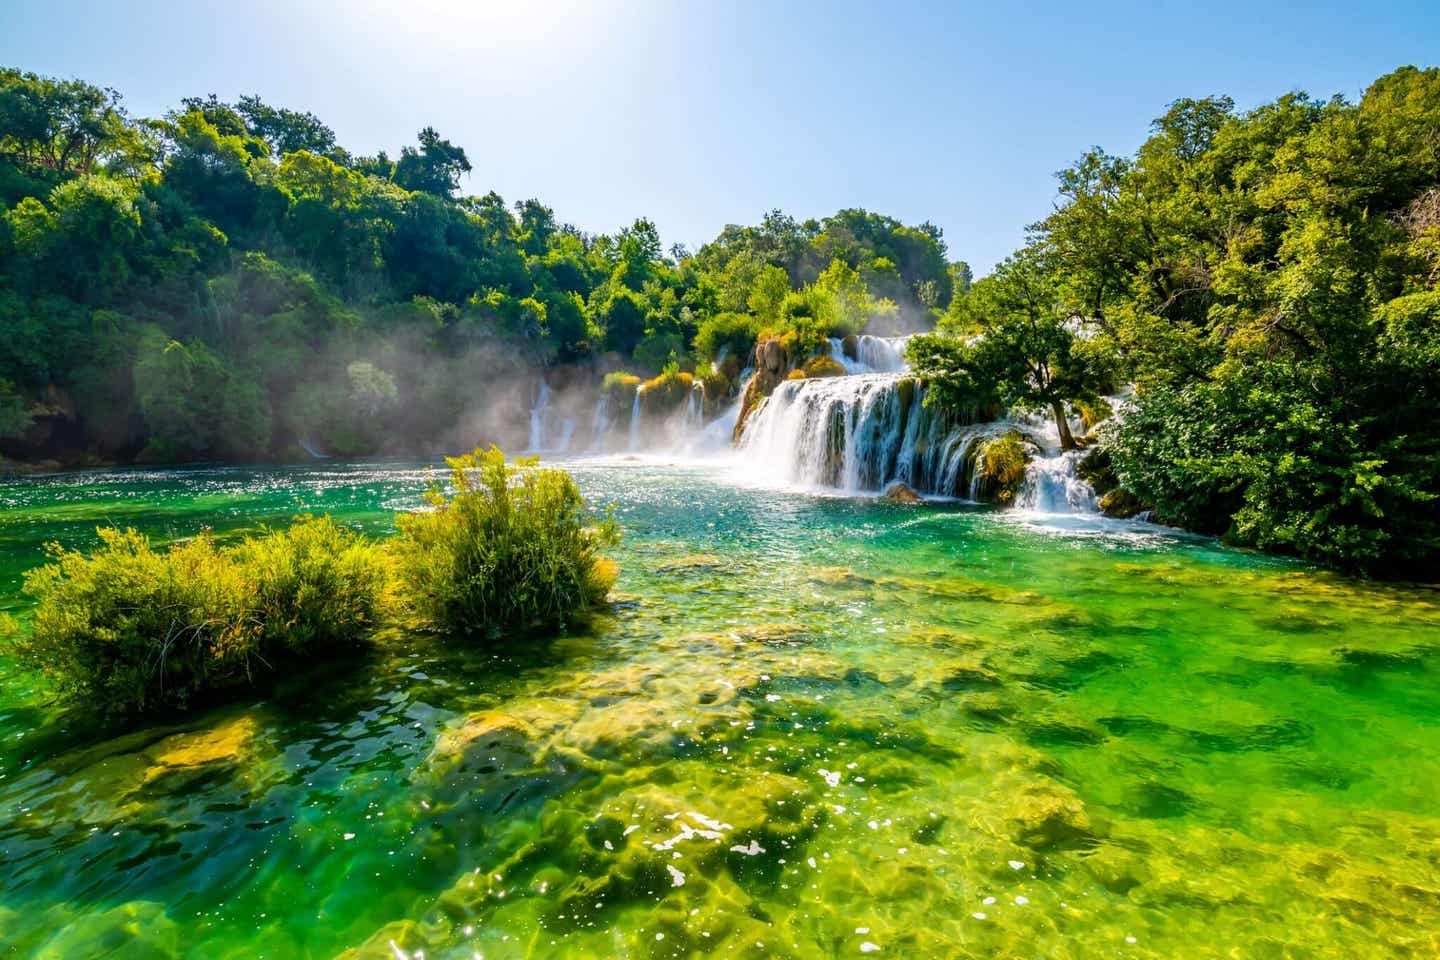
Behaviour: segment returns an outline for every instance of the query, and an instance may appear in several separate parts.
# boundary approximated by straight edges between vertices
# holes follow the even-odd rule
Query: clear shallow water
[[[1354,583],[1147,527],[1019,518],[963,505],[906,506],[733,487],[695,467],[581,462],[570,465],[593,502],[615,502],[626,533],[616,607],[583,632],[501,656],[445,650],[423,638],[389,634],[376,654],[283,683],[267,699],[107,737],[49,707],[31,678],[0,668],[0,951],[35,957],[669,957],[673,956],[1428,957],[1440,950],[1440,594]],[[82,473],[0,486],[0,604],[23,617],[17,577],[49,539],[87,546],[97,522],[136,526],[163,537],[284,522],[295,511],[329,512],[377,534],[390,528],[390,512],[417,504],[427,473],[412,466]]]

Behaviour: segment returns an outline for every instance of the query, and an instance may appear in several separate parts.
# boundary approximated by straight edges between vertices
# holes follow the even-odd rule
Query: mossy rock
[[[1013,794],[1004,815],[1011,836],[1016,842],[1036,850],[1065,849],[1090,846],[1094,841],[1090,819],[1084,804],[1074,792],[1057,783],[1040,782],[1030,784]]]
[[[642,411],[647,415],[662,415],[673,411],[684,405],[692,392],[696,381],[691,373],[670,369],[641,384],[639,398]]]
[[[622,397],[628,400],[642,383],[642,378],[624,371],[607,374],[602,381],[601,390],[603,395],[615,397]]]
[[[1103,496],[1116,488],[1118,484],[1108,451],[1099,446],[1094,446],[1076,463],[1076,474],[1088,483],[1098,496]]]
[[[192,767],[227,760],[239,760],[260,729],[255,716],[243,715],[210,729],[175,735],[159,742],[150,752],[154,760],[151,772],[171,768]]]
[[[924,501],[922,496],[907,484],[901,481],[895,481],[888,486],[881,495],[882,499],[901,504],[918,504]]]
[[[147,901],[131,901],[103,911],[83,913],[64,923],[50,939],[31,954],[37,960],[70,960],[77,957],[113,956],[143,960],[169,960],[182,956],[181,940],[177,926],[166,914],[163,904]]]
[[[798,369],[791,370],[785,378],[788,381],[801,380],[806,379],[806,374],[803,369],[796,368]]]
[[[1101,499],[1099,505],[1102,513],[1110,517],[1128,519],[1146,511],[1148,507],[1131,492],[1123,488],[1115,488],[1104,494]]]
[[[1013,503],[1024,481],[1027,467],[1033,455],[1033,443],[1017,431],[1012,430],[1002,436],[989,439],[978,444],[972,469],[978,479],[977,490],[979,499],[1005,505]]]
[[[804,377],[819,378],[841,376],[845,375],[845,368],[839,362],[828,356],[817,356],[809,359],[803,366]]]

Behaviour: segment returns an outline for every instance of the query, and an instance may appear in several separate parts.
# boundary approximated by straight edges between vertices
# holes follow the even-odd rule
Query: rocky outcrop
[[[746,386],[733,434],[733,439],[738,442],[748,417],[761,400],[769,396],[778,384],[782,382],[790,372],[792,364],[788,351],[779,338],[765,338],[756,343],[753,361],[754,374]]]
[[[916,504],[922,502],[922,496],[911,487],[902,481],[895,481],[886,488],[882,495],[883,499],[902,504]]]

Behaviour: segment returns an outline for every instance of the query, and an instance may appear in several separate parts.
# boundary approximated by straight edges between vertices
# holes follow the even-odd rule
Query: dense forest
[[[1357,103],[1292,94],[1242,113],[1225,97],[1176,101],[1153,125],[1152,135],[1131,158],[1093,149],[1059,174],[1060,200],[1050,215],[1030,228],[1030,242],[950,306],[941,335],[921,338],[909,348],[913,366],[936,381],[945,402],[962,406],[994,401],[1060,411],[1078,404],[1082,413],[1123,384],[1134,385],[1123,412],[1099,429],[1089,467],[1099,486],[1114,486],[1111,503],[1152,508],[1162,521],[1336,566],[1431,579],[1440,570],[1440,199],[1440,70],[1403,68],[1377,80]]]
[[[963,418],[1009,406],[1053,417],[1063,447],[1086,449],[1084,469],[1114,514],[1151,510],[1157,520],[1338,567],[1390,575],[1435,577],[1440,540],[1440,70],[1400,69],[1376,81],[1357,103],[1293,93],[1243,112],[1224,96],[1173,102],[1133,157],[1092,149],[1058,175],[1059,199],[1019,251],[973,285],[967,264],[949,260],[941,232],[856,209],[802,222],[775,211],[755,227],[732,226],[697,251],[664,247],[646,218],[609,237],[565,226],[543,203],[463,194],[468,154],[429,127],[397,155],[352,156],[318,117],[247,98],[190,98],[161,119],[130,118],[114,90],[0,70],[0,453],[24,459],[167,461],[287,457],[311,448],[348,456],[467,448],[521,422],[540,369],[591,385],[692,371],[715,382],[710,396],[734,396],[758,341],[773,342],[794,376],[825,375],[829,336],[933,331],[910,342],[909,363],[931,385],[925,400]]]
[[[591,236],[561,222],[537,199],[508,206],[498,195],[463,196],[460,183],[473,167],[465,151],[428,127],[397,155],[353,156],[319,118],[242,96],[237,103],[192,97],[161,119],[131,118],[116,91],[9,70],[0,71],[0,425],[0,451],[19,458],[146,460],[249,459],[303,455],[302,447],[346,455],[463,450],[521,424],[539,368],[562,366],[595,375],[621,370],[646,376],[748,354],[762,329],[796,333],[808,344],[823,330],[930,328],[970,271],[947,261],[940,231],[853,209],[804,223],[774,212],[757,227],[731,227],[697,253],[663,248],[654,224],[643,218],[614,235]]]

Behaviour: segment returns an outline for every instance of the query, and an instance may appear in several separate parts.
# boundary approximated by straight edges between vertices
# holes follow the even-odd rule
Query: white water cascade
[[[1039,513],[1098,513],[1098,500],[1092,486],[1078,475],[1077,466],[1084,455],[1083,451],[1050,452],[1033,458],[1027,469],[1025,479],[1016,498],[1016,507]]]
[[[641,398],[644,388],[643,384],[636,388],[634,396],[629,427],[629,434],[628,449],[633,452],[639,448],[641,435],[640,429],[642,413]]]
[[[556,414],[551,407],[551,389],[542,377],[533,391],[532,402],[529,413],[529,424],[528,451],[532,453],[547,453],[567,450],[576,428],[575,419],[567,417],[561,419],[557,430],[551,431]]]
[[[1011,419],[983,423],[938,412],[924,405],[925,386],[912,375],[902,356],[907,338],[858,337],[847,356],[842,340],[831,340],[831,355],[847,370],[844,376],[783,380],[749,417],[738,445],[746,474],[764,482],[832,489],[852,495],[881,492],[892,483],[902,482],[924,494],[980,500],[985,442],[1017,429],[1039,449],[1030,462],[1016,505],[1035,512],[1088,513],[1096,511],[1094,491],[1075,473],[1081,452],[1060,453],[1054,430],[1042,421]]]

